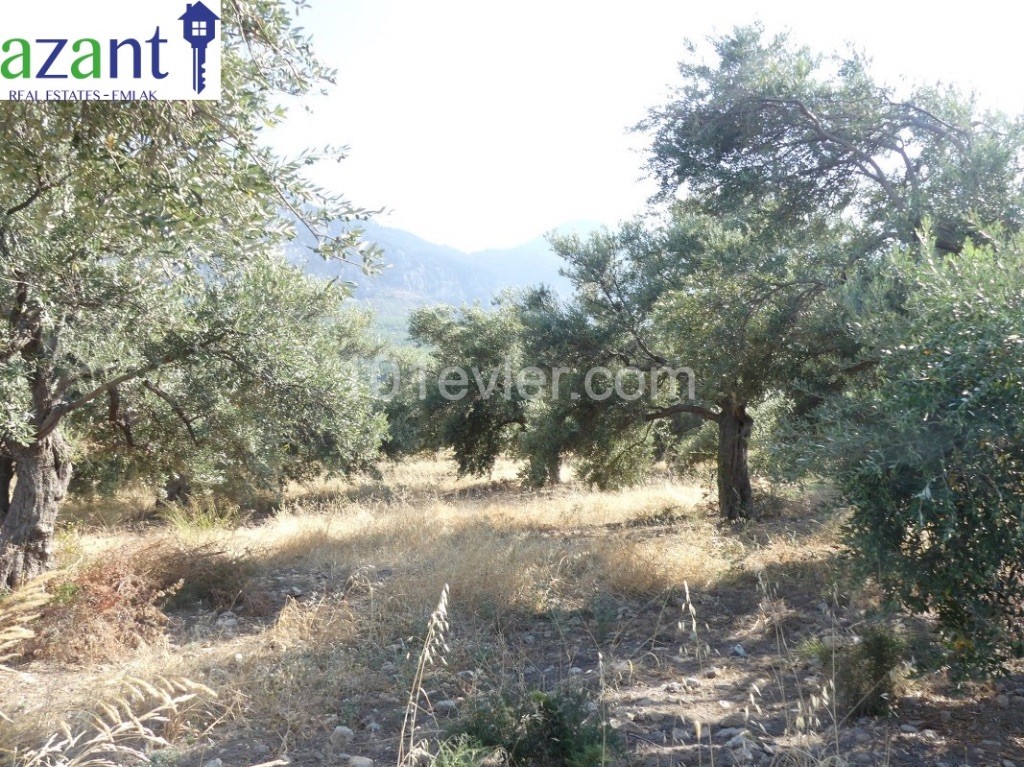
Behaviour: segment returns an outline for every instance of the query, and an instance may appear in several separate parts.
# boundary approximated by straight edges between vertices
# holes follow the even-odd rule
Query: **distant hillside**
[[[366,221],[362,225],[367,240],[376,244],[384,251],[382,273],[368,277],[353,267],[324,261],[309,251],[309,243],[299,240],[290,247],[289,256],[312,274],[327,277],[337,277],[356,283],[355,298],[371,306],[376,312],[380,328],[395,339],[404,338],[407,318],[414,308],[437,303],[460,304],[478,301],[486,305],[501,289],[545,284],[563,296],[570,293],[569,281],[558,273],[563,263],[541,236],[517,247],[468,253],[429,242],[409,232]],[[560,229],[583,232],[592,231],[598,225],[577,223]]]

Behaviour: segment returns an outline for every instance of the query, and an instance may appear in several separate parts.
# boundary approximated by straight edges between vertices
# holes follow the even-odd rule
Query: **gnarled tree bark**
[[[724,398],[719,404],[720,410],[716,412],[700,406],[682,403],[646,413],[645,419],[649,421],[682,413],[690,413],[717,424],[718,428],[717,481],[719,508],[723,518],[732,521],[751,518],[753,514],[753,497],[748,460],[749,441],[755,419],[747,413],[745,403],[738,403]]]
[[[14,474],[14,466],[13,459],[7,454],[3,448],[0,448],[0,525],[6,516],[10,506],[10,496]]]
[[[748,448],[754,420],[747,412],[744,405],[726,401],[721,403],[722,409],[718,416],[719,440],[717,460],[717,476],[719,507],[723,517],[731,521],[750,518],[753,514],[753,502],[748,460]]]
[[[15,588],[52,567],[54,555],[53,545],[55,524],[60,504],[65,497],[72,473],[69,446],[59,431],[53,431],[48,436],[29,445],[8,445],[8,450],[13,461],[16,482],[9,498],[9,507],[0,530],[0,587]]]

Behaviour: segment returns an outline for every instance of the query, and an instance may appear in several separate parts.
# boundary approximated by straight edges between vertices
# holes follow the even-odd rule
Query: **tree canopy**
[[[953,654],[963,666],[990,669],[1024,652],[1024,422],[1024,335],[1020,324],[1024,303],[1024,245],[1019,237],[1001,243],[1001,248],[966,246],[958,257],[940,257],[914,251],[892,256],[883,274],[859,292],[873,311],[866,313],[860,331],[880,361],[862,381],[826,404],[818,429],[790,443],[807,462],[836,477],[854,512],[849,528],[851,546],[865,574],[877,578],[888,596],[918,612],[935,611]],[[898,313],[889,308],[893,291],[907,296]]]
[[[876,253],[892,242],[911,243],[926,220],[931,220],[939,249],[958,252],[966,238],[989,241],[1001,227],[1016,231],[1024,221],[1021,196],[1022,122],[999,114],[980,111],[973,99],[951,88],[919,87],[902,94],[873,78],[868,60],[860,54],[825,57],[792,44],[785,35],[768,38],[759,25],[737,29],[712,41],[714,63],[708,63],[694,44],[688,46],[689,57],[679,66],[683,81],[667,104],[654,109],[638,128],[653,135],[648,168],[660,184],[660,198],[672,198],[681,193],[711,211],[754,207],[769,211],[779,225],[790,227],[805,219],[833,213],[858,224],[863,249]]]
[[[894,254],[924,246],[934,253],[959,253],[973,245],[991,243],[1022,227],[1022,122],[979,110],[973,100],[951,88],[913,88],[902,94],[875,79],[862,55],[823,57],[752,25],[719,37],[705,50],[692,43],[680,68],[682,84],[636,128],[651,137],[647,167],[660,186],[647,217],[589,238],[557,237],[552,241],[576,290],[567,305],[526,298],[518,307],[523,333],[515,348],[527,365],[564,366],[574,384],[533,402],[516,415],[518,449],[605,457],[583,473],[604,486],[636,477],[668,435],[684,433],[697,417],[718,425],[718,500],[723,516],[734,520],[754,514],[747,455],[754,428],[753,410],[770,399],[800,419],[848,387],[855,376],[878,364],[877,351],[859,330],[868,306],[855,288],[872,285]],[[674,383],[597,401],[584,390],[585,377],[600,367],[611,378],[628,369]],[[471,349],[448,345],[445,360],[472,359]],[[696,390],[692,399],[679,384],[681,371],[691,370]],[[898,312],[906,294],[890,290],[886,312]],[[620,454],[613,442],[631,453],[632,462],[607,459]]]
[[[296,223],[323,232],[328,221],[357,218],[366,213],[306,182],[301,172],[315,154],[286,161],[264,144],[262,130],[284,118],[283,98],[308,92],[329,77],[293,24],[288,6],[278,0],[249,0],[224,6],[223,97],[219,102],[3,102],[0,106],[0,388],[0,478],[17,476],[0,483],[5,514],[0,535],[0,584],[15,585],[50,565],[55,516],[72,475],[67,430],[71,417],[82,440],[100,419],[85,416],[106,401],[110,421],[125,424],[129,413],[143,413],[142,399],[176,417],[186,428],[197,409],[219,409],[219,400],[261,396],[288,411],[314,415],[313,401],[325,391],[321,374],[308,367],[313,351],[295,331],[304,322],[315,339],[328,322],[329,299],[316,299],[305,316],[297,302],[312,295],[279,261],[280,244],[292,234]],[[357,393],[348,386],[333,395],[346,401],[322,409],[335,427],[347,407],[358,432],[375,429]],[[363,259],[356,233],[336,239],[319,238],[323,257]],[[347,429],[333,433],[339,457],[361,452],[367,436]],[[328,424],[319,416],[306,430],[322,432]]]

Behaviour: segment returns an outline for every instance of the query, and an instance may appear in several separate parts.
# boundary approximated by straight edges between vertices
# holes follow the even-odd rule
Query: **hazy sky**
[[[313,34],[315,49],[338,73],[338,84],[328,97],[315,99],[311,118],[296,108],[275,142],[288,152],[303,146],[348,145],[349,158],[319,171],[317,180],[344,193],[360,205],[387,208],[380,222],[407,229],[430,240],[466,249],[513,245],[531,239],[560,224],[580,220],[614,224],[640,211],[653,187],[640,181],[643,139],[626,131],[652,107],[665,101],[687,38],[698,40],[759,19],[770,32],[789,30],[795,40],[827,53],[853,44],[873,57],[877,74],[889,82],[953,82],[976,89],[984,103],[1014,112],[1024,111],[1024,12],[986,1],[959,5],[955,15],[932,3],[894,2],[789,3],[719,0],[546,1],[442,0],[311,0],[313,8],[300,14],[299,23]]]

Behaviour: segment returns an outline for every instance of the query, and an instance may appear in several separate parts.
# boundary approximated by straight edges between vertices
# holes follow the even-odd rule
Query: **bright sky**
[[[348,145],[349,158],[319,171],[317,180],[364,206],[387,208],[380,222],[406,229],[432,241],[470,250],[519,244],[563,223],[586,220],[612,225],[639,212],[653,187],[640,181],[643,141],[626,130],[667,97],[686,38],[698,40],[759,19],[770,32],[789,30],[795,40],[827,53],[853,44],[873,57],[877,75],[889,82],[953,82],[976,89],[984,104],[1024,113],[1024,11],[986,0],[956,6],[907,2],[789,2],[717,0],[517,0],[311,0],[312,8],[301,13],[298,22],[313,34],[315,51],[338,72],[338,84],[328,97],[315,100],[312,118],[296,109],[276,141],[287,152],[303,146]]]

